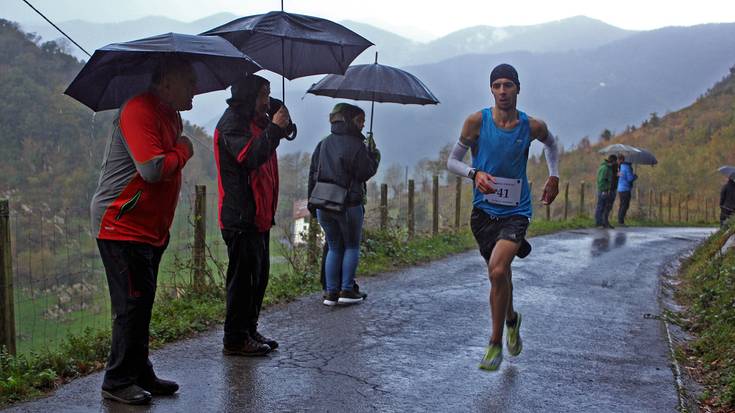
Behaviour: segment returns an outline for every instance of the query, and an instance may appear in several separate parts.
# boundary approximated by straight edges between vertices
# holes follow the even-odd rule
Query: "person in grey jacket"
[[[341,103],[335,106],[330,114],[331,133],[318,144],[312,154],[308,187],[309,199],[317,182],[333,183],[347,189],[347,194],[341,213],[324,209],[316,209],[317,219],[325,232],[328,249],[325,266],[326,278],[326,292],[323,304],[330,306],[340,303],[345,304],[360,302],[364,297],[354,289],[354,279],[359,260],[359,249],[364,213],[365,182],[377,172],[380,156],[377,149],[367,147],[362,132],[365,120],[364,110],[351,104]],[[315,210],[311,205],[310,210]]]

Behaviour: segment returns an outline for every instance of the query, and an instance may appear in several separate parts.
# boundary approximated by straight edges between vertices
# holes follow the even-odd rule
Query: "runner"
[[[510,64],[500,64],[492,70],[490,78],[490,89],[495,101],[495,107],[484,109],[469,116],[464,123],[459,140],[455,145],[447,163],[448,171],[472,179],[475,184],[471,227],[481,253],[487,264],[491,283],[490,300],[492,332],[485,355],[480,364],[481,369],[493,371],[498,370],[503,358],[502,346],[503,324],[508,325],[506,343],[509,354],[516,356],[523,350],[520,334],[522,315],[514,310],[511,264],[516,255],[522,258],[530,252],[530,246],[524,239],[532,214],[530,191],[526,171],[529,148],[533,139],[537,139],[544,144],[544,150],[549,172],[541,200],[545,204],[550,204],[558,194],[558,144],[543,121],[530,117],[516,108],[520,85],[517,72]],[[472,150],[472,166],[465,164],[463,159],[468,149]]]

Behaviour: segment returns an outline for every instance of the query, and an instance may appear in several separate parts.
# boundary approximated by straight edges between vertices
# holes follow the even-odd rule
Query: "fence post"
[[[568,218],[569,200],[569,182],[566,182],[565,187],[565,192],[564,211],[564,218],[565,222]]]
[[[658,217],[657,217],[659,222],[663,222],[664,221],[663,216],[663,204],[664,196],[663,192],[660,192],[659,195],[659,206]]]
[[[381,184],[380,203],[380,229],[383,230],[387,228],[388,217],[387,194],[387,184]]]
[[[0,200],[0,347],[4,346],[9,354],[16,355],[15,334],[14,301],[12,259],[11,237],[9,217],[9,200]]]
[[[682,203],[681,198],[679,195],[677,202],[678,200],[678,221],[679,223],[682,222]]]
[[[580,202],[579,215],[580,217],[584,216],[584,207],[585,201],[584,203],[585,193],[585,182],[581,180],[580,189]]]
[[[642,205],[642,199],[640,195],[640,188],[636,188],[636,194],[637,208],[638,216],[642,217],[643,216]]]
[[[690,198],[689,194],[687,194],[685,204],[685,220],[688,224],[689,220],[689,202]]]
[[[408,209],[407,213],[408,227],[408,240],[413,239],[415,232],[415,213],[414,202],[415,184],[413,179],[408,180]]]
[[[459,230],[461,221],[461,199],[462,177],[457,176],[456,179],[455,202],[455,229]]]
[[[672,194],[673,193],[669,192],[668,197],[668,222],[671,223],[672,221]]]
[[[307,260],[311,268],[318,268],[319,262],[319,251],[318,244],[319,224],[316,215],[310,216],[308,229],[307,232]],[[294,234],[295,237],[297,234]]]
[[[649,194],[648,217],[649,221],[653,221],[653,210],[654,196],[654,192],[652,188],[649,190]]]
[[[206,280],[206,261],[205,257],[206,237],[206,185],[195,185],[194,226],[193,266],[193,289],[198,292],[204,291]]]
[[[533,199],[534,199],[533,194],[533,182],[531,181],[529,181],[529,196],[532,202],[531,201],[531,206],[532,212],[533,214],[534,209],[533,204],[534,206]]]
[[[438,176],[434,174],[433,179],[433,209],[432,213],[433,217],[432,222],[432,231],[433,235],[437,235],[439,228],[439,189]]]

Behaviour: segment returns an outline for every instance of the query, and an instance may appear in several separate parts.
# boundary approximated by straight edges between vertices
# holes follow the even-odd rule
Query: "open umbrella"
[[[259,70],[260,66],[227,41],[218,37],[202,36],[172,33],[168,33],[129,42],[111,44],[97,49],[64,93],[74,98],[95,111],[99,111],[118,108],[130,98],[150,88],[153,75],[162,60],[172,56],[186,60],[190,63],[196,75],[195,94],[225,89],[245,73],[252,73]]]
[[[390,66],[378,64],[376,52],[375,63],[369,64],[350,66],[344,75],[332,74],[326,76],[317,83],[311,86],[307,93],[338,98],[367,101],[371,101],[370,132],[372,132],[374,106],[374,102],[387,102],[405,104],[438,104],[439,100],[435,97],[428,87],[415,76],[403,70]]]
[[[304,15],[287,13],[282,10],[240,18],[202,33],[202,35],[217,35],[225,38],[265,68],[290,80],[309,75],[333,73],[344,73],[348,66],[360,53],[374,44],[365,38],[341,25],[326,19]]]
[[[658,163],[656,157],[651,152],[641,148],[634,147],[634,146],[617,143],[606,146],[597,152],[608,155],[611,154],[622,154],[625,156],[625,160],[633,164],[654,165]]]
[[[718,168],[718,172],[719,172],[726,176],[730,179],[734,179],[735,177],[735,167],[733,166],[729,166],[725,165],[727,166],[722,166]]]

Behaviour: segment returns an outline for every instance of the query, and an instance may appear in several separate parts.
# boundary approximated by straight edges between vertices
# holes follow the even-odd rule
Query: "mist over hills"
[[[417,42],[370,25],[349,21],[341,22],[377,44],[356,59],[355,64],[373,62],[375,50],[379,50],[379,62],[402,67],[420,77],[440,99],[441,105],[421,107],[376,103],[374,127],[378,144],[382,146],[384,162],[411,165],[423,157],[434,157],[440,147],[456,139],[463,120],[468,114],[490,105],[488,78],[491,68],[501,62],[508,62],[518,67],[522,85],[518,108],[546,121],[568,148],[587,136],[595,139],[604,128],[619,132],[629,125],[639,124],[653,112],[661,114],[687,106],[724,75],[735,60],[735,24],[712,24],[637,32],[623,30],[583,16],[538,25],[498,28],[483,26],[464,29],[426,43]],[[91,44],[97,47],[110,42],[129,40],[167,31],[197,33],[237,17],[224,13],[187,23],[156,17],[112,24],[98,24],[78,21],[61,25],[83,45]],[[328,131],[326,113],[339,100],[303,94],[321,75],[286,82],[286,100],[300,131],[299,139],[281,146],[283,152],[310,151]],[[182,114],[185,118],[211,132],[224,109],[228,91],[197,96],[193,110]],[[272,80],[273,95],[281,96],[280,77],[264,71],[259,73]],[[36,31],[44,38],[57,38],[47,27],[38,27]],[[370,102],[356,102],[369,112]]]

